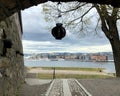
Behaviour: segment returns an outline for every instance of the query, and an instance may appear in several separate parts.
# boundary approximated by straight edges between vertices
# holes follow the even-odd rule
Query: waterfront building
[[[107,56],[103,55],[91,55],[90,58],[91,61],[107,61]]]

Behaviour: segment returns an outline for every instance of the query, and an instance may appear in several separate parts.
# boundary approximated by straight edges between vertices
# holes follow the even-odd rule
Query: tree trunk
[[[120,43],[119,39],[115,38],[111,39],[109,39],[110,42],[112,47],[113,53],[114,62],[116,73],[116,77],[120,77]]]
[[[112,11],[111,15],[112,16],[108,15],[107,7],[105,6],[100,5],[102,6],[98,7],[100,6],[96,6],[96,8],[100,16],[102,24],[102,30],[105,34],[108,39],[109,40],[112,47],[114,62],[116,73],[116,77],[120,77],[120,45],[119,34],[117,26],[117,17],[118,9],[115,9],[115,7]]]

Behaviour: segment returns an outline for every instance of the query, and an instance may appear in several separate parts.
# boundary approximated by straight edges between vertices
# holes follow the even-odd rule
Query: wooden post
[[[53,69],[53,79],[55,79],[56,78],[55,73],[55,66]]]

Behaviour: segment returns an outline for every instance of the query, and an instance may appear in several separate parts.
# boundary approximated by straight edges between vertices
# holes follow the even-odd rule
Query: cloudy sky
[[[98,52],[111,52],[111,47],[108,41],[104,35],[103,33],[102,36],[103,37],[100,37],[92,35],[87,36],[82,38],[77,36],[76,34],[72,34],[75,32],[70,32],[70,30],[67,30],[67,33],[65,37],[61,40],[55,40],[53,36],[51,34],[51,30],[50,30],[46,27],[49,25],[53,25],[54,28],[55,24],[53,23],[48,23],[44,20],[44,16],[42,12],[42,8],[41,3],[40,5],[32,7],[23,11],[22,12],[23,33],[23,40],[22,38],[23,43],[24,53],[38,53],[55,52],[77,52],[86,53],[93,52],[91,53]],[[93,28],[93,25],[91,24],[92,25],[91,28]]]

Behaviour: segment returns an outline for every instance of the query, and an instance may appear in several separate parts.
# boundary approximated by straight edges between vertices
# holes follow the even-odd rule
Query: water
[[[115,73],[115,71],[114,62],[87,62],[73,61],[51,61],[37,60],[25,60],[25,66],[29,66],[34,67],[32,66],[38,67],[36,66],[41,67],[72,67],[87,68],[105,68],[105,71],[111,73]]]

